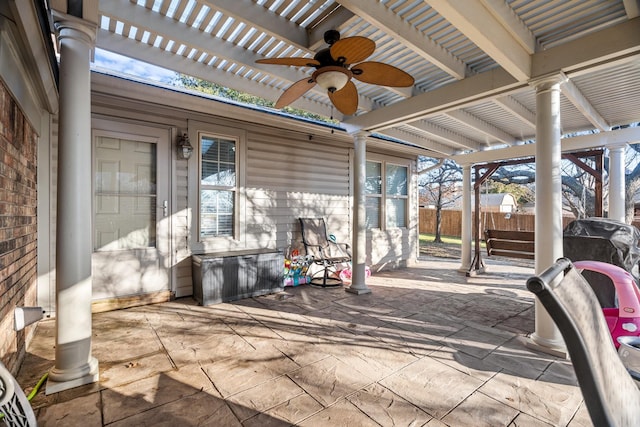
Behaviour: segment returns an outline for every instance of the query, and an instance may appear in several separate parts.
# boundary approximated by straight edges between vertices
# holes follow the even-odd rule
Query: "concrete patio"
[[[418,267],[376,274],[367,281],[372,294],[357,296],[338,289],[324,289],[302,285],[279,294],[206,307],[197,306],[191,298],[171,302],[97,314],[93,318],[93,354],[100,361],[100,382],[48,396],[41,390],[32,401],[40,426],[141,426],[145,425],[252,426],[548,426],[591,426],[570,362],[530,350],[523,345],[524,337],[534,330],[533,297],[525,288],[525,280],[534,272],[530,266],[489,260],[487,273],[468,278],[456,271],[460,261],[431,258],[422,260]],[[17,379],[28,392],[54,363],[54,321],[41,321]]]

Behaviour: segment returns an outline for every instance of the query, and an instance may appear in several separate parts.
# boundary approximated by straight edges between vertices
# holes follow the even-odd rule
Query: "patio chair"
[[[320,269],[312,274],[310,284],[323,287],[340,286],[343,284],[342,280],[339,276],[337,269],[338,264],[351,262],[350,246],[345,243],[337,243],[333,237],[328,235],[325,222],[323,218],[299,218],[301,228],[303,243],[305,248],[306,254],[312,256],[314,264],[318,265]]]
[[[0,414],[2,414],[2,420],[8,426],[33,427],[37,426],[36,418],[33,410],[28,400],[20,386],[12,375],[0,361]]]
[[[593,424],[597,426],[640,426],[640,391],[616,351],[600,305],[591,287],[568,258],[561,258],[540,275],[528,279],[527,288],[536,295],[558,327],[564,339],[587,408]],[[563,273],[564,277],[558,284],[553,281]]]

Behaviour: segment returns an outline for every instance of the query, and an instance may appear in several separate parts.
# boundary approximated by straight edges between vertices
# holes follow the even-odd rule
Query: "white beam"
[[[97,47],[125,56],[138,59],[144,62],[173,70],[208,81],[213,81],[224,86],[267,99],[277,99],[282,92],[278,89],[210,67],[205,64],[193,61],[187,61],[183,57],[125,37],[114,35],[105,30],[99,30],[96,43]],[[330,105],[313,102],[304,97],[297,100],[292,106],[298,108],[328,117],[332,114]],[[336,110],[333,115],[335,119],[342,120],[344,116]]]
[[[528,85],[517,81],[503,69],[497,68],[462,80],[393,104],[347,120],[348,125],[372,131],[376,131],[416,120],[436,112],[447,111],[458,106],[466,105],[477,100],[490,96],[504,94],[522,87],[528,87]]]
[[[597,128],[602,131],[606,131],[610,129],[610,126],[604,118],[586,98],[575,84],[569,79],[567,77],[560,87],[561,91],[574,106]]]
[[[466,75],[466,65],[460,60],[445,50],[434,41],[426,36],[386,7],[382,2],[373,2],[366,0],[336,0],[341,4],[374,26],[393,36],[395,40],[412,50],[418,55],[435,65],[457,79],[463,79]]]
[[[448,111],[456,107],[460,108],[491,96],[503,96],[528,85],[516,80],[503,69],[494,69],[396,103],[386,107],[349,119],[344,123],[352,127],[375,131],[416,120],[437,112]],[[534,54],[532,67],[533,71],[532,79],[537,78],[563,70],[570,78],[573,72],[582,74],[584,66],[597,66],[603,62],[628,60],[628,56],[640,54],[640,17],[553,48]],[[593,44],[595,49],[590,49],[589,44]]]
[[[484,5],[514,38],[526,51],[529,55],[535,53],[537,44],[535,37],[528,27],[517,15],[505,0],[481,0]]]
[[[226,59],[240,67],[244,66],[249,68],[258,70],[266,75],[292,83],[311,76],[293,67],[287,67],[265,64],[258,64],[254,61],[263,58],[247,50],[241,48],[171,19],[137,6],[126,0],[112,0],[101,4],[102,12],[111,17],[140,29],[146,29],[152,33],[161,34],[165,38],[211,54],[217,57]],[[374,110],[375,106],[372,100],[359,95],[359,109],[366,111]],[[183,57],[184,65],[175,60],[172,70],[181,72],[191,60]],[[323,97],[327,97],[326,91],[316,86],[309,91]],[[215,77],[211,74],[206,80],[215,81]],[[129,56],[136,59],[136,54],[133,50]],[[281,93],[268,99],[278,99]],[[328,98],[326,103],[330,106]],[[297,101],[299,106],[301,101]]]
[[[452,147],[433,141],[431,141],[423,137],[395,128],[393,129],[386,129],[381,132],[376,132],[382,135],[386,135],[392,138],[408,142],[414,144],[427,150],[433,151],[435,153],[433,157],[448,157],[452,155],[456,152]]]
[[[522,45],[520,40],[515,38],[511,31],[505,27],[483,3],[476,1],[454,0],[427,0],[428,4],[492,58],[519,81],[527,81],[531,76],[531,56]]]
[[[407,126],[415,129],[421,133],[427,133],[430,138],[450,146],[461,148],[476,150],[480,150],[482,148],[480,143],[476,141],[461,135],[455,133],[450,130],[426,121],[422,120],[408,123]]]
[[[532,129],[535,129],[535,114],[520,103],[511,96],[504,96],[493,99],[493,102],[522,121],[526,125]]]
[[[174,20],[136,5],[127,0],[111,0],[100,4],[102,12],[106,15],[140,29],[148,30],[152,33],[161,34],[163,37],[221,58],[226,59],[236,64],[259,70],[268,75],[293,83],[309,76],[309,74],[292,67],[286,67],[263,64],[258,64],[254,61],[263,58],[254,53],[236,46]],[[326,96],[325,91],[317,87],[311,90],[316,94]],[[171,69],[180,71],[180,67]],[[184,62],[191,61],[184,57]]]
[[[497,140],[508,145],[516,145],[519,141],[511,135],[503,131],[497,127],[463,110],[456,110],[454,111],[450,111],[445,114],[460,123],[470,127],[488,137],[487,145],[491,145],[491,142]]]
[[[640,141],[640,127],[634,127],[599,133],[597,134],[583,135],[570,138],[565,138],[561,140],[561,146],[562,152],[575,152],[604,147],[636,141]],[[455,155],[451,157],[459,164],[474,164],[530,157],[535,156],[535,144],[525,144],[506,148],[465,154]]]
[[[219,11],[224,14],[232,17],[237,20],[244,22],[248,25],[275,38],[284,40],[301,50],[309,51],[308,36],[306,30],[287,19],[261,6],[250,0],[206,0],[203,3],[211,8]]]
[[[312,29],[309,29],[309,50],[316,51],[327,46],[324,40],[324,33],[328,30],[336,30],[341,32],[354,22],[360,18],[343,6],[340,6],[319,24]]]
[[[622,23],[551,48],[535,53],[532,57],[532,79],[562,71],[566,74],[599,64],[609,62],[640,53],[640,16]]]

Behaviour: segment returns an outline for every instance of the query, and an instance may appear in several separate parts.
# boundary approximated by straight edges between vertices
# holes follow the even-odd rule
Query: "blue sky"
[[[96,47],[94,60],[95,66],[142,78],[147,80],[171,84],[177,74],[176,72],[152,65],[97,48]]]

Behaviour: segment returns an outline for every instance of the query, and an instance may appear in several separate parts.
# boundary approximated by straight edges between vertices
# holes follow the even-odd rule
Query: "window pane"
[[[156,247],[156,157],[156,144],[131,140],[103,137],[97,137],[95,141],[94,210],[94,250],[123,250]]]
[[[366,161],[366,182],[365,184],[366,194],[381,194],[382,185],[381,187],[382,180],[381,175],[381,163]]]
[[[200,237],[233,236],[234,191],[208,190],[201,190],[201,197],[200,228]]]
[[[403,199],[387,199],[386,204],[386,213],[387,219],[386,224],[387,228],[395,228],[406,227],[406,207],[407,199],[401,198]]]
[[[407,167],[394,165],[386,165],[386,195],[407,195]]]
[[[366,197],[366,229],[380,228],[380,203],[381,199],[377,197]]]
[[[202,162],[201,185],[220,186],[236,186],[235,156],[235,141],[209,137],[201,137],[201,158]]]

